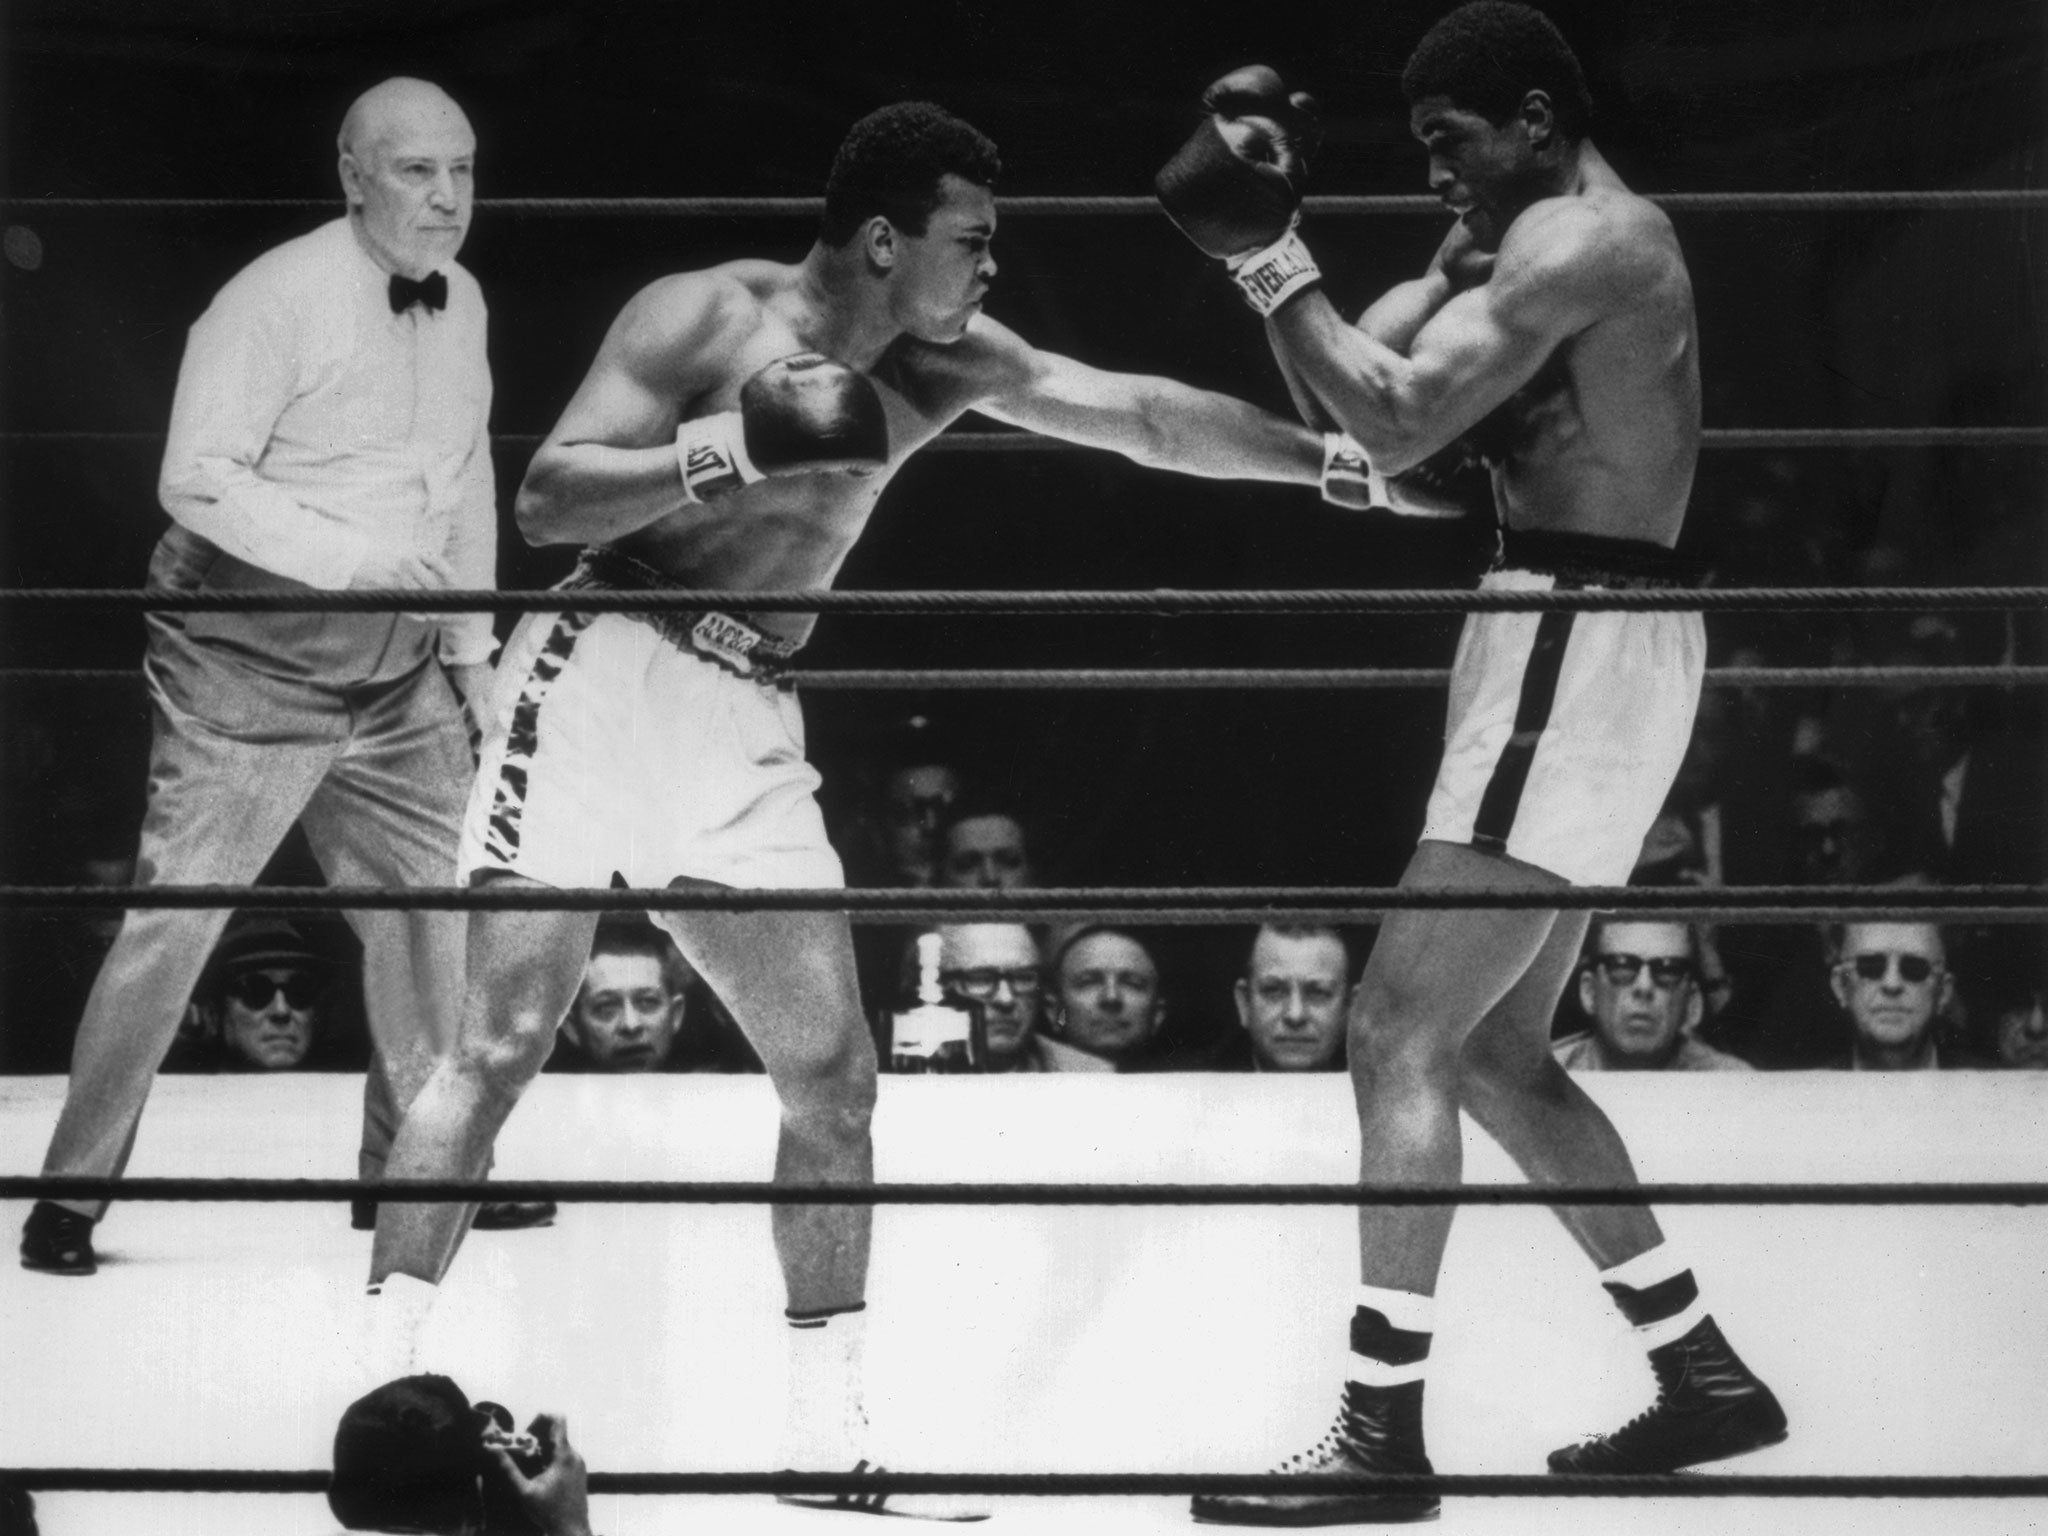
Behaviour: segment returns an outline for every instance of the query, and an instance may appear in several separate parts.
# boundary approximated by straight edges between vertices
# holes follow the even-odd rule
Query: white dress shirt
[[[436,552],[449,562],[458,588],[495,587],[496,506],[488,430],[491,384],[486,355],[486,309],[475,279],[457,263],[447,266],[448,306],[436,313],[419,304],[393,315],[388,298],[389,274],[374,262],[345,216],[265,253],[229,281],[189,331],[158,490],[170,517],[242,561],[318,589],[343,590],[372,551]],[[485,661],[493,646],[490,614],[442,615],[440,653],[450,665]]]

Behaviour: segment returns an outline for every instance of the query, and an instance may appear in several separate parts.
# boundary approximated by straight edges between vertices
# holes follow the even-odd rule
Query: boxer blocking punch
[[[1455,10],[1425,36],[1403,72],[1413,131],[1428,153],[1431,186],[1458,218],[1428,269],[1347,322],[1332,307],[1298,225],[1308,107],[1268,69],[1238,71],[1210,93],[1210,117],[1157,179],[1166,210],[1206,253],[1226,261],[1297,394],[1349,432],[1371,464],[1396,476],[1469,433],[1489,445],[1501,553],[1484,589],[1534,590],[1671,585],[1684,577],[1674,554],[1700,441],[1697,344],[1688,271],[1664,215],[1627,189],[1585,134],[1590,105],[1576,59],[1551,23],[1529,7],[1484,1]],[[1705,649],[1697,612],[1474,613],[1453,666],[1444,758],[1405,887],[1541,890],[1625,882],[1687,746]],[[1581,948],[1587,917],[1550,910],[1406,911],[1389,916],[1355,996],[1348,1041],[1361,1136],[1362,1182],[1430,1185],[1459,1179],[1461,1105],[1537,1183],[1633,1187],[1634,1167],[1612,1124],[1549,1055],[1549,1021]],[[1694,1277],[1645,1205],[1557,1208],[1648,1353],[1659,1396],[1622,1430],[1550,1455],[1555,1472],[1657,1473],[1744,1453],[1785,1438],[1786,1415],[1705,1313]],[[1331,1435],[1279,1470],[1292,1473],[1429,1473],[1421,1401],[1450,1207],[1360,1207],[1361,1284],[1350,1325],[1350,1367]],[[1438,1499],[1414,1493],[1307,1490],[1195,1500],[1197,1520],[1255,1526],[1430,1519]]]
[[[817,243],[794,266],[750,259],[659,279],[629,301],[527,474],[516,505],[530,542],[584,546],[558,612],[529,615],[507,643],[461,852],[464,879],[544,885],[836,887],[844,880],[818,811],[797,700],[776,678],[810,633],[814,616],[720,611],[596,615],[575,610],[575,592],[633,587],[775,590],[828,588],[902,463],[967,411],[1186,474],[1320,486],[1329,500],[1359,505],[1359,484],[1329,460],[1322,434],[1226,397],[1160,378],[1108,373],[1035,348],[981,310],[994,275],[996,148],[971,126],[930,104],[901,103],[857,122],[834,160]],[[876,1060],[856,991],[850,925],[843,913],[653,913],[725,1003],[760,1055],[782,1107],[774,1178],[783,1183],[870,1184]],[[396,1141],[394,1177],[473,1177],[550,1045],[581,979],[596,915],[539,911],[471,913],[469,987],[458,1046],[417,1099]],[[809,1472],[870,1466],[860,1381],[871,1207],[775,1206],[770,1225],[785,1280],[792,1371],[781,1464]],[[380,1379],[407,1371],[433,1290],[464,1236],[460,1207],[405,1204],[383,1210],[371,1269],[373,1354]],[[796,1499],[795,1503],[899,1513],[902,1498]]]

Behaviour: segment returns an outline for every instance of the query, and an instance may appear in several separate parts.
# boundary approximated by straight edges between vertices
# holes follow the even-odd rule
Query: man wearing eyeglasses
[[[1112,1070],[1107,1060],[1044,1037],[1040,1032],[1044,1003],[1044,973],[1037,943],[1026,925],[1009,923],[942,925],[940,982],[949,994],[978,1003],[983,1008],[988,1072],[1059,1072]]]
[[[1559,1064],[1572,1071],[1662,1070],[1694,1071],[1751,1070],[1747,1062],[1710,1047],[1694,1036],[1704,1013],[1694,932],[1688,925],[1668,922],[1602,922],[1596,926],[1578,982],[1578,999],[1593,1028],[1555,1041],[1552,1050]]]
[[[1936,1021],[1951,1002],[1954,990],[1941,931],[1932,924],[1906,923],[1845,924],[1835,945],[1830,985],[1853,1029],[1849,1048],[1832,1065],[1857,1071],[1915,1071],[1976,1064],[1957,1058],[1953,1049],[1937,1050]]]

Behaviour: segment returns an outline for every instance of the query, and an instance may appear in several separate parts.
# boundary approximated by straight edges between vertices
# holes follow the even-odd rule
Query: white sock
[[[421,1336],[438,1291],[436,1284],[396,1271],[381,1282],[370,1285],[366,1293],[367,1314],[365,1370],[373,1386],[418,1373]]]
[[[1407,1331],[1434,1333],[1434,1296],[1378,1287],[1361,1283],[1354,1298],[1355,1306],[1370,1308],[1381,1313],[1393,1327]]]
[[[798,1471],[847,1471],[867,1455],[867,1427],[862,1391],[866,1316],[863,1308],[819,1316],[790,1317],[788,1332],[788,1391],[780,1454],[781,1466]]]

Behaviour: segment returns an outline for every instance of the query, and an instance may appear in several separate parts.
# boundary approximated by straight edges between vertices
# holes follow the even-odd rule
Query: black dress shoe
[[[1554,1473],[1631,1474],[1669,1472],[1746,1453],[1785,1440],[1788,1420],[1773,1393],[1741,1363],[1711,1317],[1705,1317],[1682,1337],[1648,1352],[1660,1389],[1654,1406],[1615,1432],[1550,1453],[1547,1466]]]
[[[511,1201],[483,1202],[478,1208],[471,1227],[478,1230],[517,1230],[551,1225],[559,1211],[554,1201],[521,1202]]]
[[[1336,1424],[1320,1443],[1272,1470],[1279,1475],[1301,1475],[1305,1480],[1344,1477],[1367,1479],[1396,1475],[1432,1475],[1433,1469],[1423,1446],[1421,1380],[1387,1387],[1347,1383]],[[1441,1501],[1434,1492],[1366,1487],[1334,1489],[1306,1486],[1299,1491],[1195,1496],[1191,1511],[1196,1522],[1269,1527],[1301,1527],[1362,1523],[1408,1523],[1436,1519]]]
[[[19,1251],[23,1268],[67,1276],[84,1276],[96,1273],[97,1260],[90,1236],[95,1220],[48,1201],[37,1201],[25,1222]]]

